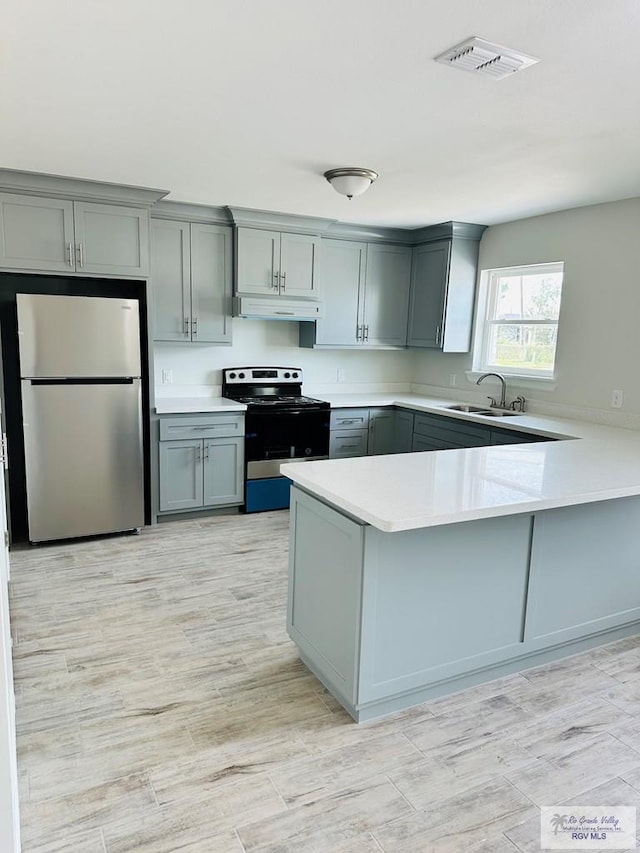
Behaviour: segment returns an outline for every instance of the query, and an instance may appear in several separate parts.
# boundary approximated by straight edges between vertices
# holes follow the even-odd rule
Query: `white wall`
[[[556,361],[556,388],[551,390],[530,387],[519,389],[528,399],[610,411],[611,389],[624,389],[624,413],[640,414],[640,198],[628,200],[574,209],[490,227],[483,236],[480,246],[479,269],[488,269],[521,264],[564,261],[565,269]],[[463,373],[471,367],[471,356],[422,351],[414,354],[414,382],[447,387],[450,373],[456,373],[458,387],[467,391],[474,388]],[[518,388],[516,380],[509,380],[509,392]]]
[[[292,322],[243,319],[233,319],[233,343],[232,347],[176,344],[154,344],[156,394],[165,396],[213,393],[221,382],[221,368],[236,366],[263,365],[302,367],[304,373],[304,388],[307,393],[326,391],[407,390],[411,381],[412,361],[411,353],[404,351],[383,351],[319,350],[303,349],[298,346],[298,323]],[[162,369],[172,369],[174,384],[162,386]],[[345,382],[336,387],[338,368],[345,371]]]

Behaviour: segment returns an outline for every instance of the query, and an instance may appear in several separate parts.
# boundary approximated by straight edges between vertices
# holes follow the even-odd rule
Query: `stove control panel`
[[[223,385],[231,385],[237,383],[248,384],[246,383],[257,384],[263,383],[272,384],[276,383],[280,384],[287,383],[298,384],[302,383],[302,369],[294,367],[238,367],[234,368],[228,368],[223,370]]]

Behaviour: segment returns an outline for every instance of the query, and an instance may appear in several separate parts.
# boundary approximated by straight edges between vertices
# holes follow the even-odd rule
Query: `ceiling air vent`
[[[460,44],[453,47],[436,57],[435,61],[468,71],[497,79],[501,79],[538,62],[537,58],[503,46],[492,43],[477,37],[473,37]]]

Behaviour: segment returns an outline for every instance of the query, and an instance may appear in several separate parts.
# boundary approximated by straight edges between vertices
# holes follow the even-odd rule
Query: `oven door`
[[[280,476],[280,465],[282,461],[299,461],[328,458],[329,453],[330,421],[330,413],[329,409],[319,410],[300,409],[283,411],[248,411],[246,416],[245,453],[248,480],[268,478]]]

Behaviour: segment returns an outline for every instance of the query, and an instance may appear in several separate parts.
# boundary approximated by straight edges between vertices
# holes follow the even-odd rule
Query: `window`
[[[482,272],[486,299],[480,300],[477,324],[474,370],[493,371],[515,375],[548,378],[553,377],[563,274],[563,262],[497,269]]]

